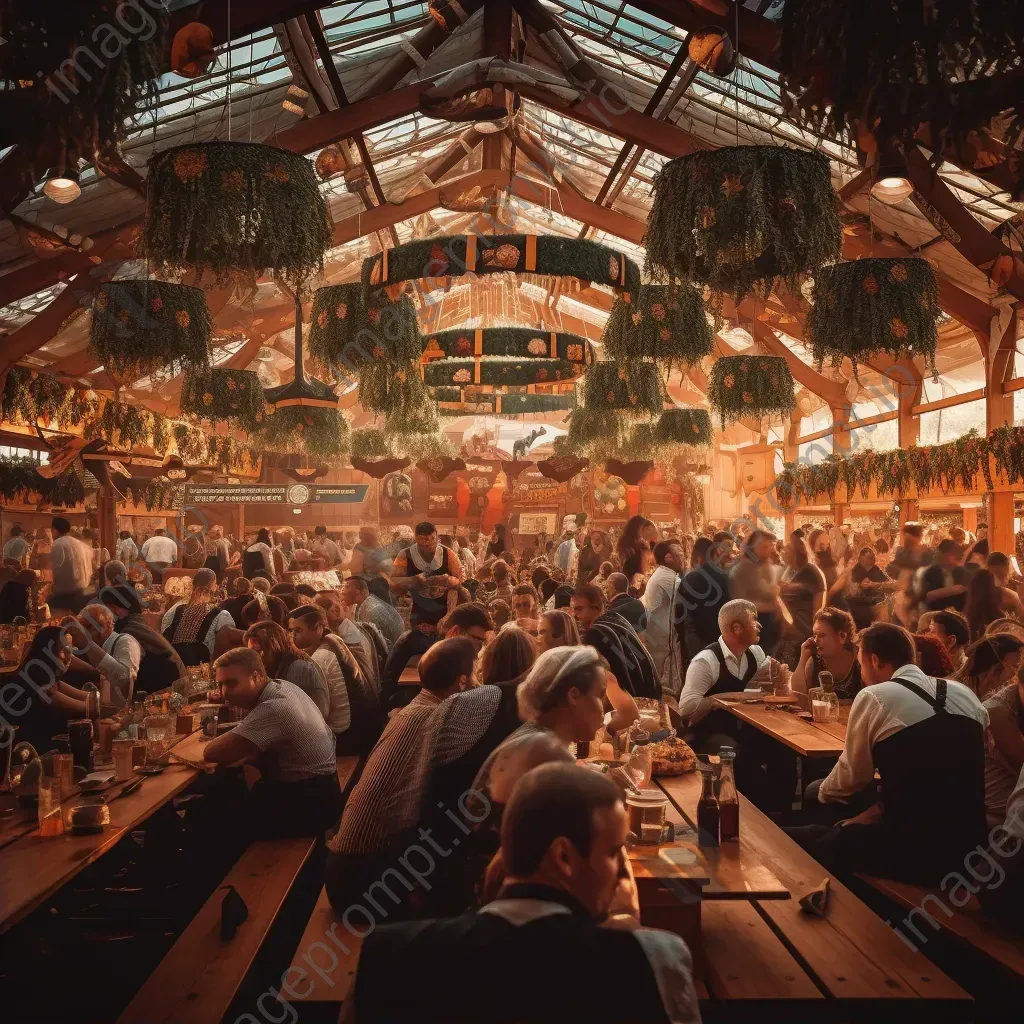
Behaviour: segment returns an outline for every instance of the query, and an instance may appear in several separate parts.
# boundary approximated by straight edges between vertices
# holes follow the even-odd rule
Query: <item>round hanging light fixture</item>
[[[42,190],[45,195],[52,200],[62,205],[70,204],[81,195],[78,172],[70,169],[63,170],[53,169],[46,173],[46,180]]]
[[[900,175],[891,175],[889,176],[881,177],[872,185],[871,192],[872,197],[881,202],[891,206],[898,205],[911,196],[914,190],[914,186],[907,178]]]

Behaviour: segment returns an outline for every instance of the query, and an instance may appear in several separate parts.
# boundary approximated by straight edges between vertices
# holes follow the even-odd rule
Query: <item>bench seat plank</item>
[[[291,1001],[342,1003],[348,998],[354,984],[360,941],[349,933],[334,912],[324,887],[321,892],[284,979],[282,988]],[[349,949],[347,954],[340,944]]]
[[[911,998],[969,1001],[971,997],[923,956],[913,951],[876,915],[846,887],[832,878],[827,916],[821,919],[801,912],[798,899],[819,885],[828,872],[741,794],[740,801],[741,845],[749,844],[773,872],[792,891],[792,901],[757,901],[756,908],[834,998],[857,1000]],[[684,814],[693,816],[700,793],[700,780],[686,775],[658,780],[660,785]]]
[[[314,848],[315,840],[304,838],[258,841],[251,844],[217,890],[208,899],[118,1019],[118,1024],[220,1024],[301,868]],[[239,927],[234,938],[226,943],[220,939],[221,905],[225,894],[222,886],[233,885],[248,907],[248,918]]]

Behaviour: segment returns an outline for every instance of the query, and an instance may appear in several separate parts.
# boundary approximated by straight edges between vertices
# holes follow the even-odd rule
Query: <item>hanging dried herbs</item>
[[[354,376],[365,363],[383,361],[401,363],[419,359],[422,349],[415,308],[408,297],[402,296],[393,302],[383,291],[374,293],[365,305],[362,284],[357,282],[323,287],[317,290],[314,297],[308,336],[308,352],[313,360],[330,369],[338,377]]]
[[[256,277],[268,269],[295,287],[323,270],[323,256],[331,244],[331,221],[311,163],[304,156],[261,144],[237,142],[211,142],[171,148],[156,155],[150,163],[144,245],[149,260],[159,271],[171,274],[194,270],[212,273],[222,285],[234,272]]]
[[[929,263],[920,258],[866,258],[822,268],[815,277],[813,305],[808,313],[805,330],[812,354],[820,369],[826,359],[838,366],[844,358],[851,359],[856,374],[857,363],[879,353],[887,353],[894,359],[918,356],[923,357],[932,373],[936,373],[935,360],[939,311],[937,281]]]
[[[375,428],[364,428],[352,432],[350,454],[353,459],[387,459],[394,458],[396,453],[388,437],[383,430]]]
[[[338,409],[284,407],[267,417],[255,438],[260,445],[269,451],[299,453],[305,453],[314,458],[327,461],[338,460],[348,452],[351,441],[348,423]]]
[[[686,282],[710,286],[712,292],[731,295],[738,302],[751,293],[766,299],[780,278],[796,286],[801,278],[840,258],[841,230],[827,156],[783,147],[729,147],[699,152],[667,162],[654,179],[654,200],[645,237],[648,273],[671,283]]]
[[[93,304],[90,343],[91,351],[114,380],[125,385],[157,370],[166,368],[174,374],[188,366],[204,366],[208,363],[210,342],[212,337],[212,319],[202,289],[161,281],[144,279],[113,281],[99,285]]]
[[[686,408],[666,409],[659,417],[654,429],[654,439],[659,446],[669,446],[684,445],[698,447],[708,447],[712,445],[714,438],[710,415],[706,409]]]
[[[109,401],[103,405],[98,416],[85,425],[84,435],[87,439],[100,438],[125,450],[131,450],[138,447],[156,447],[153,436],[159,420],[165,419],[142,407],[125,402]]]
[[[0,496],[6,502],[22,501],[33,502],[41,499],[49,505],[66,508],[78,506],[84,501],[85,493],[83,483],[77,472],[72,469],[53,479],[48,479],[39,475],[37,462],[30,458],[14,458],[0,455]]]
[[[266,405],[263,388],[256,371],[205,367],[187,370],[183,382],[180,401],[181,412],[191,413],[207,421],[233,423],[249,431],[255,430],[264,419]]]
[[[696,363],[713,353],[714,337],[699,291],[688,284],[673,285],[643,285],[638,296],[628,303],[620,299],[615,302],[602,336],[602,342],[610,359],[642,359],[649,358],[666,361],[670,366]]]
[[[33,425],[41,421],[64,430],[79,424],[96,414],[99,399],[94,392],[66,384],[50,374],[33,371],[21,366],[14,366],[8,372],[0,398],[0,419],[10,422],[22,422]]]
[[[618,410],[620,414],[636,418],[661,414],[664,403],[664,390],[657,366],[649,362],[636,362],[628,365],[608,361],[597,363],[589,369],[581,384],[583,391],[583,404],[586,409]]]
[[[173,426],[173,432],[174,443],[178,454],[186,465],[201,465],[205,464],[209,454],[209,442],[206,434],[201,430],[183,423],[178,423]]]
[[[708,384],[708,402],[720,419],[722,427],[743,417],[788,416],[795,406],[793,377],[784,358],[775,356],[755,356],[739,355],[718,358],[713,365]]]
[[[430,399],[421,377],[418,364],[411,362],[397,366],[386,362],[371,362],[363,365],[359,375],[359,402],[365,410],[389,415],[407,409],[417,409]]]

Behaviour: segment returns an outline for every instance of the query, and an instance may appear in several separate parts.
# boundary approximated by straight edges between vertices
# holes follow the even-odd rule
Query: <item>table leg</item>
[[[793,801],[791,805],[791,810],[798,811],[802,809],[803,805],[803,790],[802,777],[803,759],[800,755],[796,755],[796,780],[795,791],[793,795]]]

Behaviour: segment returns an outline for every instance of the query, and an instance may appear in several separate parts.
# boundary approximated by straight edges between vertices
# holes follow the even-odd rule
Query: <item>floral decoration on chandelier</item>
[[[462,386],[478,385],[504,387],[509,386],[547,385],[576,379],[583,371],[583,363],[573,363],[560,359],[535,358],[521,359],[494,356],[465,359],[440,359],[426,363],[423,368],[424,383],[436,387],[449,385]]]
[[[587,339],[569,332],[545,332],[532,328],[507,327],[460,329],[436,332],[424,338],[423,357],[425,361],[446,358],[467,358],[476,356],[527,359],[550,358],[583,365],[576,376],[594,361],[592,345]]]
[[[939,314],[938,289],[934,271],[926,260],[918,258],[865,258],[823,268],[816,274],[814,285],[814,303],[807,316],[805,330],[812,355],[820,367],[826,359],[838,366],[844,358],[850,358],[856,374],[857,363],[879,353],[887,353],[894,359],[918,356],[923,357],[932,374],[936,373],[935,359],[938,337],[937,326]]]
[[[735,355],[717,358],[708,379],[708,401],[712,410],[718,414],[723,428],[728,423],[746,417],[757,419],[767,416],[788,416],[795,407],[794,384],[791,372],[784,358],[776,356]]]
[[[616,410],[619,414],[634,418],[659,415],[664,405],[664,391],[657,365],[651,362],[636,362],[628,365],[607,361],[594,363],[581,382],[583,393],[583,407],[588,410]]]
[[[610,359],[653,359],[666,361],[670,365],[693,364],[712,354],[714,349],[714,335],[708,320],[700,293],[688,284],[671,285],[642,285],[638,298],[629,303],[619,300],[615,302],[602,336],[602,343]]]
[[[648,272],[657,279],[706,285],[715,293],[729,294],[738,302],[751,293],[767,299],[779,278],[796,286],[800,279],[841,258],[841,229],[827,156],[818,153],[775,146],[726,147],[699,152],[667,162],[654,179],[654,200],[645,237]]]
[[[693,408],[674,408],[664,410],[653,427],[653,443],[660,447],[680,446],[710,447],[714,441],[713,428],[709,412],[705,409]]]
[[[263,421],[266,411],[266,404],[263,387],[256,371],[234,369],[205,367],[187,370],[183,382],[180,401],[181,411],[211,422],[230,422],[250,431],[256,429]]]

